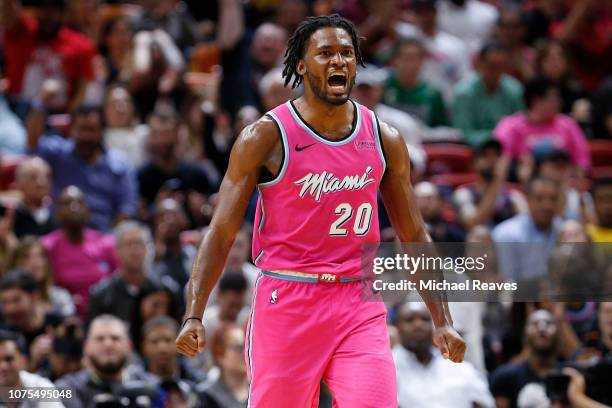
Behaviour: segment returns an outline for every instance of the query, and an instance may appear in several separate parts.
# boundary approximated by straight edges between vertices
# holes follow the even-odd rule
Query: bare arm
[[[551,304],[552,308],[551,312],[555,315],[559,326],[560,339],[559,350],[559,354],[565,359],[569,360],[576,351],[581,346],[580,341],[570,322],[566,317],[566,302],[555,302]]]
[[[209,230],[199,248],[188,284],[187,300],[185,318],[193,317],[201,319],[210,294],[220,276],[236,234],[242,224],[245,211],[257,183],[261,168],[265,165],[279,138],[276,126],[269,118],[263,118],[242,131],[232,150],[228,169],[221,185],[217,209],[212,219]],[[188,320],[177,340],[177,348],[181,353],[191,356],[204,349],[204,341],[201,323],[196,320]]]
[[[480,202],[476,207],[476,211],[471,215],[463,217],[462,221],[467,231],[468,230],[477,225],[484,224],[492,218],[496,199],[503,183],[496,180],[487,186]]]
[[[39,140],[41,136],[45,130],[45,118],[46,116],[45,111],[37,107],[36,108],[32,107],[29,112],[26,118],[27,146],[28,149],[35,149],[38,145]]]
[[[36,149],[40,138],[46,130],[46,116],[50,102],[59,88],[58,82],[54,80],[52,81],[45,81],[39,94],[37,100],[32,101],[26,120],[27,142],[27,149]]]
[[[221,49],[224,50],[232,49],[238,42],[241,38],[244,32],[244,18],[241,1],[235,0],[222,0],[220,3],[220,14],[217,37],[217,41]]]
[[[381,138],[387,163],[387,167],[380,186],[383,199],[388,215],[401,243],[418,242],[430,243],[432,242],[416,204],[416,200],[410,180],[410,165],[407,147],[402,137],[397,130],[382,122],[380,122]],[[462,361],[465,350],[465,343],[452,327],[453,323],[444,293],[439,291],[420,291],[421,296],[426,304],[431,314],[436,330],[434,341],[446,357],[454,361]],[[419,270],[413,275],[417,281],[422,279],[433,278],[433,276],[423,276],[432,272]]]
[[[416,204],[416,200],[410,180],[410,168],[408,152],[405,142],[397,130],[382,122],[380,123],[381,137],[387,163],[387,168],[380,187],[384,203],[392,224],[401,243],[416,242],[432,242]],[[430,310],[435,327],[453,324],[446,302],[439,298],[431,298],[428,292],[423,299]],[[424,278],[418,271],[414,274],[416,279]]]
[[[570,377],[570,382],[568,386],[567,394],[569,401],[572,405],[573,408],[610,408],[610,406],[598,402],[588,397],[585,392],[586,390],[586,384],[584,376],[576,370],[567,366],[562,372]]]
[[[82,103],[85,97],[88,85],[90,81],[85,79],[81,79],[78,83],[73,97],[69,104],[69,110],[73,110],[79,107]]]
[[[277,138],[275,125],[267,117],[244,129],[233,147],[227,172],[222,183],[219,195],[219,201],[208,232],[199,249],[193,268],[193,272],[189,284],[186,317],[196,316],[201,318],[209,296],[222,270],[236,234],[242,224],[245,211],[256,185],[261,168],[274,145]]]
[[[497,197],[503,186],[506,180],[508,168],[510,163],[510,158],[507,156],[502,156],[495,165],[494,174],[494,178],[492,181],[487,187],[479,204],[477,205],[475,213],[469,216],[464,217],[462,221],[467,230],[479,224],[486,224],[493,216]]]
[[[560,40],[568,42],[576,41],[580,33],[588,22],[589,17],[591,16],[598,5],[597,0],[583,0],[575,3],[566,19],[565,24],[559,36]]]

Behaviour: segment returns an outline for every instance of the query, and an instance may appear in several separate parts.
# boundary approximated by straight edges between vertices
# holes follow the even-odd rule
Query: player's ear
[[[304,76],[306,72],[306,68],[303,60],[299,60],[297,66],[297,72],[299,75]]]

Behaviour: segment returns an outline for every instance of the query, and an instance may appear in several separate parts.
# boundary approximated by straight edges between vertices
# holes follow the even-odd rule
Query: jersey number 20
[[[335,214],[340,216],[339,218],[331,224],[329,234],[332,236],[347,236],[349,231],[347,229],[342,226],[350,220],[353,214],[353,209],[351,205],[347,203],[340,203],[335,210]],[[363,203],[357,208],[353,228],[353,232],[358,236],[363,236],[369,231],[372,218],[373,208],[370,203]]]

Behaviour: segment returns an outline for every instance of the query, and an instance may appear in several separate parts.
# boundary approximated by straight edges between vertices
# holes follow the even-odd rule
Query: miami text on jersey
[[[294,183],[302,186],[299,196],[302,199],[308,191],[319,202],[322,194],[323,193],[338,192],[344,190],[358,190],[362,189],[370,183],[376,180],[369,177],[372,169],[369,165],[362,175],[346,176],[341,179],[337,177],[331,172],[324,171],[318,174],[309,173]]]

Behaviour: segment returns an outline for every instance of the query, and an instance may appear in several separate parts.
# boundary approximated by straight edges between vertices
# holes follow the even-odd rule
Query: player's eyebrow
[[[352,43],[348,42],[344,42],[336,45],[333,45],[326,43],[319,45],[318,44],[315,48],[316,50],[320,50],[336,48],[342,48],[346,49],[347,48],[354,49]]]

